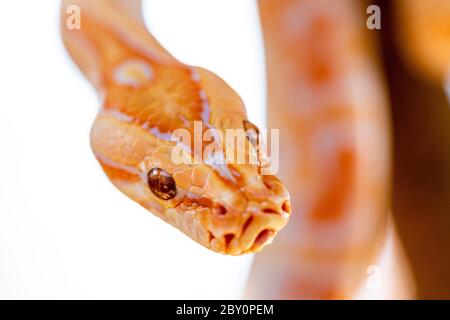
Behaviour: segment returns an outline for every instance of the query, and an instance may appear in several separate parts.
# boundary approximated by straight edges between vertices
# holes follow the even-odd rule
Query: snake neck
[[[99,0],[94,1],[84,0],[67,1],[63,0],[61,8],[61,30],[64,43],[70,54],[81,70],[95,87],[99,93],[103,94],[110,84],[115,72],[119,72],[118,77],[124,79],[125,85],[134,82],[138,82],[149,75],[148,68],[143,67],[136,63],[126,70],[127,74],[121,75],[117,68],[125,61],[145,61],[150,64],[161,66],[177,66],[182,67],[183,65],[167,52],[146,29],[141,13],[141,2],[136,0],[129,1],[117,0],[113,1]],[[75,27],[68,24],[69,19],[79,18],[79,25]],[[79,17],[72,17],[77,13]]]

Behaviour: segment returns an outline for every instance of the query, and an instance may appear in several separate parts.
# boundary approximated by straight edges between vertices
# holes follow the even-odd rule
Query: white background
[[[240,298],[252,257],[226,257],[207,251],[124,196],[110,184],[91,152],[89,144],[89,131],[99,105],[95,92],[80,74],[67,55],[60,41],[58,21],[59,0],[30,1],[3,1],[0,15],[0,298]],[[178,58],[186,63],[203,66],[221,75],[244,98],[251,120],[263,127],[264,117],[264,73],[262,45],[256,6],[252,0],[189,0],[151,0],[146,2],[145,15],[150,28],[158,39]]]

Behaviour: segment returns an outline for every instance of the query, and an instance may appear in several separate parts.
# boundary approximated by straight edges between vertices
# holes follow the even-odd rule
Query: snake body
[[[248,288],[248,295],[259,298],[302,298],[311,299],[350,298],[366,276],[366,269],[375,263],[384,239],[389,204],[390,142],[387,111],[388,103],[376,54],[376,47],[368,30],[362,13],[364,9],[359,0],[283,0],[261,0],[259,4],[265,42],[268,67],[268,116],[270,128],[282,127],[284,140],[280,150],[280,176],[292,192],[293,215],[289,224],[275,243],[256,256]],[[275,279],[270,283],[262,281],[266,274],[273,274]]]
[[[377,257],[390,225],[389,221],[391,178],[391,150],[390,109],[399,106],[390,106],[376,36],[381,31],[367,30],[364,12],[368,3],[357,0],[259,0],[268,69],[268,110],[269,128],[282,127],[286,143],[281,145],[280,176],[292,192],[292,215],[290,224],[279,237],[278,241],[256,256],[246,294],[254,298],[351,298],[366,280],[378,270]],[[422,79],[441,85],[450,79],[450,0],[396,0],[384,2],[383,9],[390,5],[395,13],[394,31],[397,49],[410,69]],[[396,275],[397,285],[390,293],[396,297],[413,297],[413,286],[408,279],[401,279],[408,271],[400,266],[402,273]],[[404,220],[409,220],[401,228],[410,228],[408,238],[417,239],[417,223],[426,219],[414,217],[414,210],[409,209]],[[381,29],[387,29],[387,10],[381,10]],[[426,287],[432,287],[429,272],[432,263],[428,263],[427,271],[419,270],[428,276]],[[419,212],[424,216],[440,216],[445,212]],[[405,127],[412,111],[408,106],[403,119]],[[448,260],[441,252],[440,264],[446,265]],[[273,274],[272,282],[263,281],[267,274]],[[413,249],[408,254],[416,258],[417,252]],[[424,247],[430,244],[421,237]],[[432,256],[427,250],[425,254],[428,259]],[[434,243],[446,243],[440,238]],[[438,279],[434,287],[441,288]],[[433,106],[424,104],[421,108],[429,108]],[[414,199],[407,199],[408,203],[413,204]],[[294,166],[291,159],[298,159]],[[443,229],[436,225],[433,230]],[[397,260],[397,267],[403,263]]]

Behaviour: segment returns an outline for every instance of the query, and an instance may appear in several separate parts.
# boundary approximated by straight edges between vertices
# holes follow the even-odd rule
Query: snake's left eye
[[[177,192],[176,185],[175,181],[172,176],[161,168],[155,167],[149,171],[147,176],[147,180],[149,187],[154,194],[158,197],[164,200],[168,200],[174,198]]]

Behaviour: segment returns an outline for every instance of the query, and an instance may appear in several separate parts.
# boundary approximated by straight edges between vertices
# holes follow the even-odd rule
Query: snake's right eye
[[[174,198],[177,192],[176,185],[175,181],[172,176],[161,168],[156,167],[151,169],[148,173],[147,178],[148,185],[152,192],[158,197],[164,200],[168,200]]]
[[[243,124],[246,134],[246,136],[249,141],[255,149],[257,154],[257,159],[260,167],[269,167],[270,165],[270,159],[268,159],[265,153],[265,149],[263,143],[260,132],[257,126],[247,120],[243,120]]]
[[[259,142],[260,144],[259,137],[260,133],[259,130],[254,124],[247,120],[243,120],[243,125],[246,132],[246,135],[248,139],[255,149],[258,150],[259,148]]]

